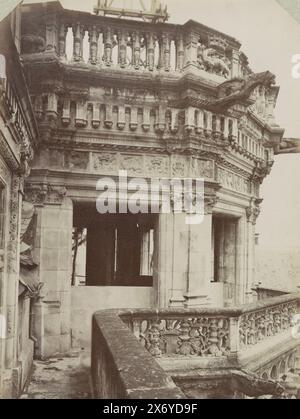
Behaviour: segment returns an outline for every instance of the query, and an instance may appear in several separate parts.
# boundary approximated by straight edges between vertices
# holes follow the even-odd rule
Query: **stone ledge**
[[[102,383],[107,384],[110,378],[112,377],[113,394],[109,394],[110,398],[144,399],[184,399],[185,396],[172,380],[157,363],[153,357],[142,347],[131,332],[118,316],[118,312],[114,311],[103,311],[95,314],[93,318],[92,364],[92,376],[95,398],[106,398],[108,388],[99,388],[96,381],[100,378],[97,375],[99,360],[97,364],[97,355],[106,361],[102,363],[101,374]]]

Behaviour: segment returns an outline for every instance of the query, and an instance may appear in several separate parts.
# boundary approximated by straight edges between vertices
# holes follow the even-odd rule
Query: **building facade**
[[[1,191],[3,237],[2,246],[5,261],[0,272],[2,276],[1,305],[7,313],[8,337],[1,341],[1,363],[11,374],[18,365],[20,354],[16,341],[23,311],[31,312],[28,365],[34,349],[36,357],[45,358],[55,354],[65,354],[75,347],[90,347],[91,314],[99,309],[118,308],[195,308],[202,307],[229,308],[253,302],[255,227],[261,201],[260,185],[270,170],[284,132],[275,122],[274,111],[279,90],[271,73],[253,73],[238,41],[229,36],[194,21],[181,25],[121,19],[63,9],[59,2],[23,5],[21,27],[21,50],[2,45],[1,52],[5,57],[15,54],[15,60],[22,58],[26,79],[19,61],[13,72],[7,64],[7,79],[2,86],[2,110],[8,113],[1,126],[1,177],[3,185]],[[186,213],[176,211],[176,202],[172,200],[169,213],[163,213],[159,201],[155,212],[102,214],[96,211],[98,180],[110,178],[118,187],[118,206],[121,192],[120,171],[126,172],[128,182],[135,178],[142,178],[146,181],[141,200],[148,196],[147,184],[155,179],[204,179],[204,217],[201,223],[186,223]],[[16,298],[20,276],[20,242],[31,252],[23,266],[22,284],[35,298],[24,303]],[[19,123],[24,140],[15,131],[17,111],[23,118]],[[30,238],[22,241],[21,226]],[[19,83],[13,90],[9,75]],[[14,90],[23,98],[19,102],[13,94]],[[21,222],[21,200],[25,213]],[[31,157],[29,177],[26,167]],[[126,205],[133,192],[127,194]],[[29,329],[28,323],[21,330]]]
[[[30,312],[30,301],[27,297],[28,286],[20,284],[20,266],[22,250],[21,245],[24,234],[22,227],[22,205],[25,180],[28,175],[28,166],[38,142],[37,127],[25,78],[24,70],[20,58],[20,8],[15,8],[18,2],[14,3],[0,23],[0,64],[1,68],[0,89],[0,230],[0,326],[0,394],[5,397],[19,394],[22,387],[31,368],[33,355],[34,344],[30,336],[29,318]]]

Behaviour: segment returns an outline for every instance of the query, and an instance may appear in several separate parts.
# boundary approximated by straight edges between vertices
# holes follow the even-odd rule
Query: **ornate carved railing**
[[[253,375],[241,376],[241,371],[253,362],[253,353],[246,363],[239,355],[264,340],[266,345],[258,350],[256,358],[264,358],[278,341],[274,342],[274,337],[282,337],[280,345],[286,345],[287,355],[296,350],[299,340],[292,332],[299,309],[300,295],[288,295],[267,300],[237,309],[208,309],[186,310],[182,309],[162,310],[118,310],[107,310],[96,313],[93,319],[92,346],[92,376],[94,392],[97,398],[181,398],[185,397],[165,371],[170,371],[179,387],[181,382],[176,380],[176,370],[170,369],[170,362],[183,360],[183,367],[187,372],[196,368],[219,368],[230,384],[235,376],[246,394],[263,394],[274,391],[274,383],[260,380],[258,376]],[[274,353],[265,359],[264,364],[255,367],[254,371],[259,370],[266,364],[279,357]],[[279,349],[281,356],[283,348]],[[159,359],[159,364],[154,360]]]
[[[144,318],[135,318],[132,322],[131,326],[134,333],[141,343],[153,356],[158,357],[166,355],[184,355],[207,356],[222,356],[230,353],[230,319],[223,316],[207,316],[194,313],[189,315],[179,314],[175,317],[170,313],[157,315],[151,315]]]
[[[47,7],[47,12],[43,9],[44,15],[38,33],[30,33],[31,24],[26,21],[26,33],[23,33],[23,53],[48,52],[53,51],[64,61],[69,61],[73,63],[82,63],[105,68],[115,68],[139,71],[147,71],[180,72],[189,64],[194,65],[200,69],[224,78],[247,75],[252,71],[249,69],[247,57],[239,51],[240,43],[233,38],[191,20],[186,25],[178,25],[166,23],[157,24],[97,16],[85,13],[63,9],[56,4]],[[33,9],[26,7],[24,11]],[[28,20],[32,14],[28,13]]]
[[[294,328],[296,316],[299,309],[299,297],[294,295],[286,295],[281,297],[273,298],[240,308],[217,310],[213,309],[183,310],[163,310],[155,312],[138,310],[130,315],[126,314],[120,315],[140,342],[154,357],[173,356],[187,356],[214,357],[231,356],[246,350],[263,341],[267,341],[274,337]]]
[[[241,350],[248,348],[295,327],[295,316],[298,312],[298,300],[293,300],[279,304],[268,306],[261,308],[254,308],[249,310],[239,318],[239,330],[240,346]],[[286,297],[282,297],[283,301]]]

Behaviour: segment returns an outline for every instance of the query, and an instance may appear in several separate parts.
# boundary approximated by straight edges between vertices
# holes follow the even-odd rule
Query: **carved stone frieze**
[[[241,193],[245,194],[249,194],[250,192],[250,184],[248,180],[241,176],[225,169],[218,167],[217,172],[217,181],[225,188]]]
[[[108,153],[105,152],[101,153],[93,153],[93,169],[98,173],[114,173],[117,171],[118,163],[117,154],[115,153]]]
[[[152,175],[159,177],[169,176],[169,157],[163,156],[145,156],[145,169],[147,173],[147,174]]]
[[[194,177],[202,177],[210,179],[214,179],[214,165],[213,161],[209,160],[204,160],[196,158],[192,158],[191,161],[191,176]]]
[[[89,154],[85,152],[75,151],[69,151],[65,153],[65,167],[71,170],[86,170],[88,169],[89,161]]]
[[[120,160],[120,170],[127,170],[129,175],[142,175],[143,171],[143,156],[133,155],[121,155]]]
[[[33,203],[35,205],[56,204],[61,205],[67,193],[67,188],[63,185],[52,185],[48,183],[40,183],[36,184],[32,183],[27,183],[25,186],[25,199],[29,202]]]

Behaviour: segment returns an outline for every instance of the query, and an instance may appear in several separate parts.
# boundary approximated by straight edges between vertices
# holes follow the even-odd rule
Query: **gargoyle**
[[[275,76],[271,72],[267,71],[260,73],[252,74],[248,79],[234,78],[221,84],[217,88],[217,99],[209,101],[209,105],[219,109],[221,112],[236,104],[245,102],[249,99],[256,87],[261,86],[270,87],[275,84]]]
[[[280,144],[279,143],[279,148],[275,150],[275,154],[287,154],[300,153],[300,137],[299,139],[293,138],[284,138]]]

